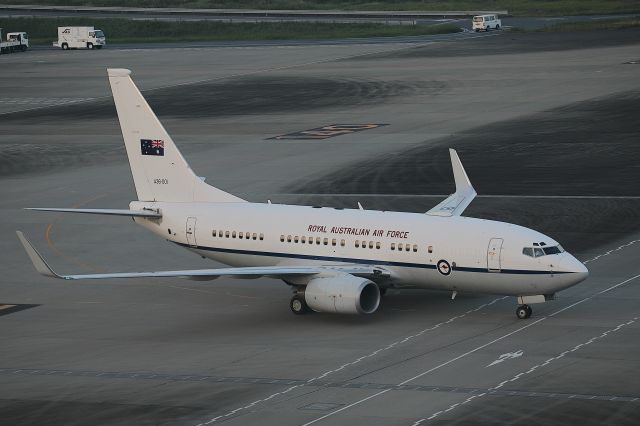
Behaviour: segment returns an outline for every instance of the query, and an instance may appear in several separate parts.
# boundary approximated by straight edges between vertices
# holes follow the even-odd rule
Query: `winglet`
[[[448,217],[461,215],[477,194],[473,187],[455,150],[449,149],[453,171],[456,188],[456,192],[427,212],[428,215],[437,216],[444,216]]]
[[[53,271],[40,254],[33,246],[21,231],[15,231],[18,237],[34,266],[37,272],[45,276],[56,278],[64,278]]]
[[[454,176],[455,183],[456,187],[456,192],[465,191],[469,189],[474,190],[459,157],[455,149],[449,149]]]

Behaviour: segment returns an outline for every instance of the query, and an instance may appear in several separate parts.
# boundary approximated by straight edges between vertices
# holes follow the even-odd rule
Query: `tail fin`
[[[131,71],[124,69],[107,69],[108,75],[138,198],[141,201],[158,201],[181,202],[199,201],[212,202],[243,202],[244,200],[204,183],[202,179],[195,175],[162,125],[130,77]]]

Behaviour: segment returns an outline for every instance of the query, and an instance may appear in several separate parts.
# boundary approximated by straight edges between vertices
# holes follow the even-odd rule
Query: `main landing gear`
[[[532,313],[532,308],[528,305],[524,304],[517,307],[516,314],[519,319],[527,319],[531,317]]]
[[[306,303],[304,296],[304,293],[297,293],[290,299],[290,307],[292,312],[297,315],[302,315],[310,312],[311,310]]]

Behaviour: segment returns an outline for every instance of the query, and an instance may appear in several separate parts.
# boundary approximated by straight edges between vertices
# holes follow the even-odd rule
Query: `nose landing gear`
[[[519,306],[518,307],[516,311],[516,316],[520,319],[527,319],[531,317],[532,313],[532,308],[528,305],[524,304]]]

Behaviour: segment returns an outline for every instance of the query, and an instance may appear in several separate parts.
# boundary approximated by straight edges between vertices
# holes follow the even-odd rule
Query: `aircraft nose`
[[[567,253],[567,256],[562,260],[561,265],[564,271],[571,273],[572,280],[574,283],[578,283],[584,280],[589,276],[589,272],[585,265],[573,256]]]

